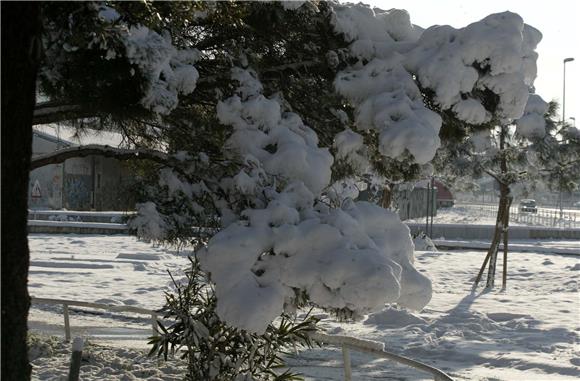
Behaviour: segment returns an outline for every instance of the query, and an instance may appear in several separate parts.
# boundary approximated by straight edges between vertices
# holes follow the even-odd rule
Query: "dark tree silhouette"
[[[40,56],[40,2],[1,2],[1,21],[2,99],[1,103],[2,173],[2,241],[1,245],[2,289],[1,296],[2,340],[2,378],[6,380],[26,380],[30,378],[31,368],[28,361],[27,342],[27,319],[30,301],[27,289],[29,254],[27,238],[27,199],[32,140],[32,121],[35,104],[36,75]]]

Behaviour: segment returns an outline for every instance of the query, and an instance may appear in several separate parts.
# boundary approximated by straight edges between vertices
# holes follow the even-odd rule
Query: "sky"
[[[407,10],[411,17],[411,22],[424,28],[434,25],[450,25],[458,29],[479,20],[490,14],[507,11],[518,13],[526,23],[541,31],[544,37],[538,46],[538,76],[535,82],[536,93],[543,97],[545,101],[556,100],[560,105],[560,119],[563,94],[563,58],[573,57],[577,60],[566,63],[566,118],[570,123],[574,124],[570,117],[580,118],[580,2],[571,0],[536,1],[532,0],[487,0],[483,1],[453,0],[363,0],[361,1],[383,9],[399,8]]]

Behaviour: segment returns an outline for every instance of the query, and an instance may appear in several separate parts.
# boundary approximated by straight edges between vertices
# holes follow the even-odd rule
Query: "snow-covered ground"
[[[86,340],[82,354],[80,379],[84,381],[109,380],[135,381],[140,380],[156,381],[160,380],[171,381],[181,381],[186,367],[185,361],[173,358],[166,362],[155,357],[148,357],[144,351],[131,348],[124,348],[101,345]],[[34,333],[29,340],[29,357],[33,366],[32,379],[37,380],[67,380],[69,371],[71,354],[70,350],[71,344],[64,342],[61,338]]]
[[[506,292],[470,293],[472,281],[483,259],[484,251],[417,252],[417,268],[432,278],[434,293],[432,301],[422,312],[413,313],[389,308],[358,323],[339,323],[322,313],[322,325],[329,333],[350,335],[386,343],[386,349],[439,367],[458,380],[575,380],[580,373],[580,348],[577,341],[580,328],[580,295],[577,288],[580,275],[580,257],[555,255],[548,252],[512,253],[509,260],[508,288]],[[110,304],[131,305],[154,309],[163,305],[163,291],[171,289],[167,269],[177,274],[189,263],[185,255],[150,245],[127,236],[58,235],[30,234],[29,239],[31,250],[30,293],[37,297],[72,299]],[[84,312],[73,309],[70,320],[74,336],[90,336],[94,344],[86,349],[88,360],[81,369],[81,379],[160,379],[173,380],[182,364],[165,364],[142,357],[150,327],[148,317],[129,314]],[[298,356],[289,357],[289,362],[311,380],[342,380],[342,364],[340,348],[325,347],[301,352]],[[385,379],[406,380],[430,380],[428,375],[369,356],[352,352],[353,380]],[[33,361],[35,379],[59,379],[66,371],[69,352],[61,344],[53,343]],[[63,336],[62,315],[57,306],[32,306],[29,321],[31,331]],[[580,242],[551,242],[547,247],[580,248]]]

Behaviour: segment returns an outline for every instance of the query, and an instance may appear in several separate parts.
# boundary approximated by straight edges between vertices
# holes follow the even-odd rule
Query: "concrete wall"
[[[28,193],[29,197],[29,207],[34,208],[42,208],[59,209],[63,207],[62,201],[63,197],[62,191],[63,187],[63,165],[49,165],[35,170],[30,173],[30,177]]]
[[[133,180],[133,176],[125,163],[111,158],[95,157],[95,206],[96,210],[124,210],[133,209],[135,203],[133,194],[128,190]]]
[[[63,197],[62,193],[63,185],[63,164],[57,165],[49,165],[35,170],[30,173],[30,177],[28,193],[29,197],[29,207],[36,208],[46,208],[59,209],[63,207],[62,201]],[[33,139],[33,156],[52,152],[63,145],[56,142],[51,141],[35,136]]]
[[[35,209],[58,209],[65,208],[69,210],[130,210],[134,208],[134,198],[128,190],[133,178],[125,164],[115,159],[95,156],[68,159],[62,164],[45,166],[31,172],[29,186],[29,207]],[[37,155],[49,153],[67,145],[63,143],[40,135],[35,135],[33,141],[33,155]]]
[[[65,161],[64,166],[64,199],[63,203],[65,208],[71,210],[89,210],[93,208],[93,168],[91,156],[84,158],[73,158]]]

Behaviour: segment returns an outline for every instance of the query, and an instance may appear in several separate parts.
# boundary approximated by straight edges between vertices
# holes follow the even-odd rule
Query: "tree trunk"
[[[504,220],[503,227],[504,225],[503,238],[504,253],[503,260],[503,265],[502,286],[502,290],[506,290],[507,280],[507,262],[508,250],[509,232],[509,228],[510,208],[512,204],[513,198],[512,196],[508,196],[506,211],[504,215]]]
[[[30,301],[27,289],[27,281],[29,261],[29,252],[27,238],[27,208],[28,178],[32,146],[32,121],[36,92],[36,75],[40,54],[40,2],[1,2],[2,52],[2,108],[1,112],[2,136],[2,241],[1,246],[2,270],[1,312],[2,324],[2,378],[6,380],[29,380],[31,369],[28,361],[27,342],[27,318]]]
[[[490,267],[493,262],[492,260],[490,263],[490,259],[497,258],[497,253],[499,248],[499,244],[501,240],[501,235],[503,231],[502,227],[503,221],[504,210],[503,203],[504,203],[503,198],[500,197],[500,199],[494,232],[491,244],[483,263],[476,278],[473,288],[475,289],[480,281],[484,271],[489,261]],[[489,283],[489,276],[488,281]]]
[[[510,188],[508,183],[502,181],[508,173],[508,164],[505,155],[500,156],[500,177],[494,176],[499,183],[500,189],[500,194],[498,210],[493,238],[489,249],[474,283],[473,289],[475,289],[480,281],[486,266],[489,264],[486,284],[486,288],[490,289],[494,287],[498,252],[499,252],[499,246],[503,236],[504,246],[504,280],[507,275],[507,262],[509,215],[509,209],[511,205],[512,198],[510,194]],[[507,142],[506,141],[508,130],[507,126],[501,126],[499,138],[499,148],[501,153],[505,152]]]
[[[498,212],[494,234],[494,240],[489,252],[489,266],[486,287],[490,289],[494,287],[496,269],[497,267],[497,259],[501,238],[507,233],[506,218],[509,218],[510,194],[509,186],[500,183],[500,198]]]
[[[381,206],[386,209],[387,209],[391,207],[392,199],[392,187],[388,184],[386,184],[382,191]]]

